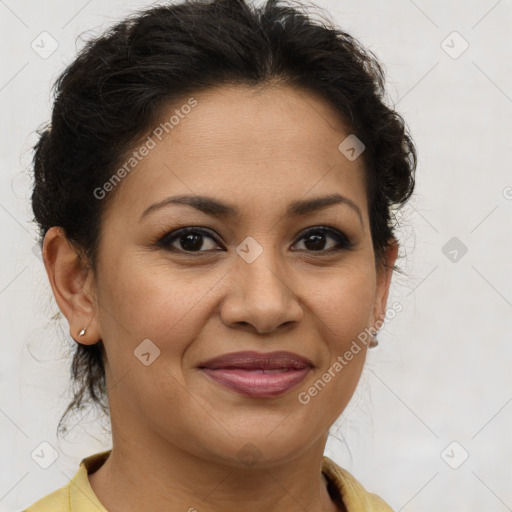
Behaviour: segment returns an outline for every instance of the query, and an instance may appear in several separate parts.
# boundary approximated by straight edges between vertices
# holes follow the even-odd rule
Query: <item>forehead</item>
[[[113,199],[116,210],[123,209],[126,215],[140,214],[150,202],[158,201],[172,194],[209,194],[231,203],[235,198],[250,207],[253,213],[284,207],[284,203],[307,196],[338,192],[348,196],[366,210],[365,178],[362,157],[350,162],[337,146],[349,135],[338,112],[324,99],[303,89],[287,86],[260,87],[256,89],[241,85],[219,87],[191,95],[161,109],[161,118],[155,127],[161,135],[157,137],[154,129],[149,135],[152,147],[123,180]]]

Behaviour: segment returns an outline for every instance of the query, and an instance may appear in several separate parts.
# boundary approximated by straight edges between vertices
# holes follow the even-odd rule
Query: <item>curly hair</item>
[[[158,121],[164,106],[193,93],[223,85],[242,84],[254,87],[275,83],[296,86],[322,97],[339,113],[345,124],[366,146],[363,154],[371,233],[377,264],[383,263],[384,251],[395,237],[393,209],[401,208],[412,194],[417,160],[415,147],[401,116],[385,103],[385,75],[377,57],[354,38],[321,16],[315,21],[302,3],[280,0],[268,0],[258,8],[244,0],[190,0],[183,3],[160,5],[135,12],[85,44],[73,62],[63,71],[54,84],[51,122],[37,130],[38,140],[34,146],[32,207],[42,244],[46,232],[53,226],[62,226],[68,240],[83,254],[94,272],[96,268],[102,214],[114,192],[101,201],[93,191],[108,180],[138,140],[145,136]],[[60,419],[59,428],[68,413],[88,403],[99,405],[105,414],[109,414],[104,363],[104,347],[101,339],[96,345],[77,344],[70,369],[75,389],[73,399]]]

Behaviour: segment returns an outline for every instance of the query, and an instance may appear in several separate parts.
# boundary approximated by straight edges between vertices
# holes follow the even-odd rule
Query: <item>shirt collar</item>
[[[70,505],[71,512],[108,512],[99,501],[94,492],[91,486],[88,478],[88,474],[93,472],[103,464],[110,454],[111,449],[103,452],[92,455],[83,459],[80,464],[79,470],[70,482],[69,487],[70,491],[69,495]]]
[[[378,496],[367,491],[359,481],[349,472],[324,455],[322,463],[322,470],[329,482],[329,490],[334,494],[333,500],[339,504],[341,500],[347,512],[357,512],[363,510],[367,512],[393,512],[390,506]]]

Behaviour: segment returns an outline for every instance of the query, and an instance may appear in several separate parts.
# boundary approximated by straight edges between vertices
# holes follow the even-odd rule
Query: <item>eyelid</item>
[[[156,244],[166,249],[170,247],[172,242],[187,234],[191,232],[200,234],[208,237],[215,241],[215,243],[220,244],[220,242],[215,234],[208,228],[203,227],[199,226],[185,226],[187,227],[178,228],[170,231],[165,234],[157,240]],[[176,249],[176,251],[188,254],[193,253],[197,253],[206,252],[208,251],[187,251]]]

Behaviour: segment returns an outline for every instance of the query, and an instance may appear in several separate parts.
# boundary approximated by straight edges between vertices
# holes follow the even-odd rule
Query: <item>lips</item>
[[[283,351],[279,351],[267,353],[260,353],[252,351],[245,351],[243,352],[229,353],[204,362],[199,365],[199,368],[222,369],[268,370],[300,370],[309,367],[313,367],[313,363],[308,359],[295,353]]]
[[[302,381],[313,367],[313,363],[309,359],[294,353],[281,351],[262,354],[250,351],[226,354],[204,362],[197,366],[201,371],[216,382],[240,394],[256,398],[269,398],[284,394]]]

